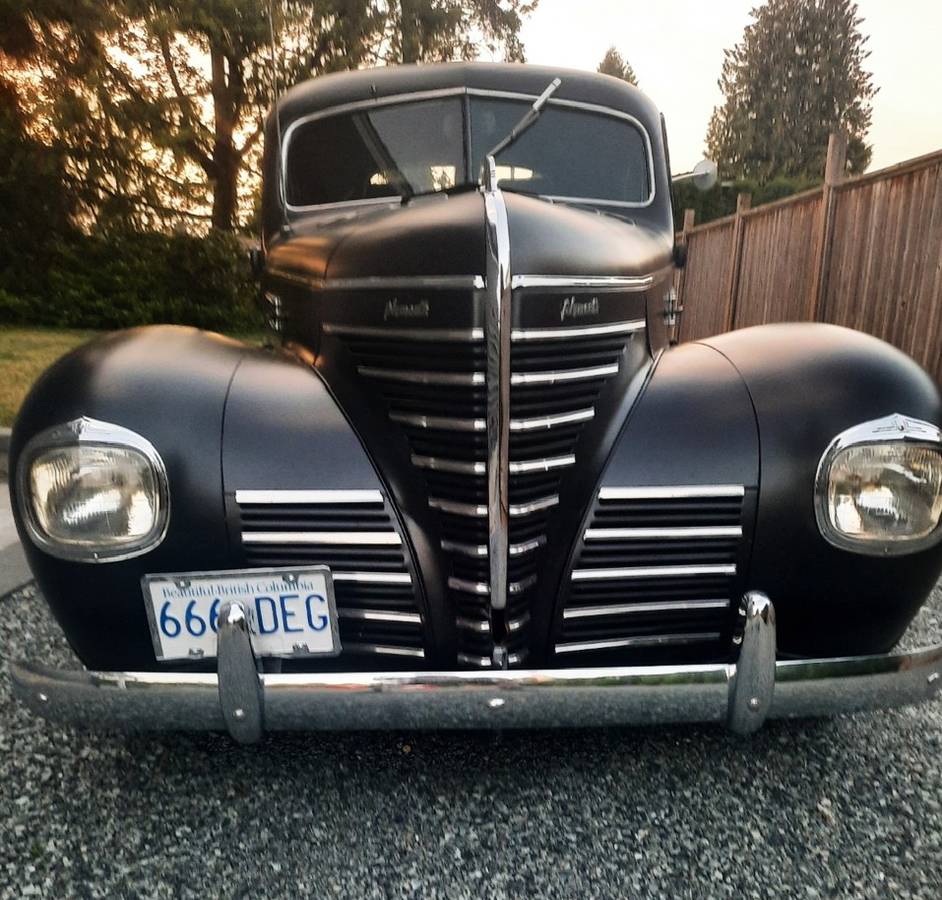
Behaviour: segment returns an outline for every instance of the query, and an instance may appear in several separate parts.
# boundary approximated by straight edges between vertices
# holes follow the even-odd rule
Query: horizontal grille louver
[[[252,497],[237,497],[244,563],[250,567],[286,567],[308,565],[325,565],[331,569],[339,617],[342,659],[381,658],[416,665],[424,658],[423,625],[415,595],[415,589],[401,542],[381,495],[374,491],[369,498],[343,503],[343,492],[336,492],[338,499],[329,499],[327,491],[315,502],[289,502],[279,499],[279,492],[270,492],[264,501],[257,497],[261,492],[241,492]]]
[[[698,486],[656,489],[606,489],[600,494],[576,556],[555,649],[560,662],[578,665],[588,662],[648,663],[683,658],[694,660],[720,657],[731,639],[733,615],[733,589],[742,543],[742,513],[744,490],[738,486],[713,486]]]

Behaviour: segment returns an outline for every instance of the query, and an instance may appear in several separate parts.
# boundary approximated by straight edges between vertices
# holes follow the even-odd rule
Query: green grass
[[[79,330],[24,328],[0,326],[0,426],[10,426],[22,402],[31,386],[40,374],[61,356],[100,333],[95,331]],[[264,333],[231,335],[247,343],[261,344],[267,339]]]
[[[10,426],[25,396],[36,378],[58,358],[96,335],[93,331],[13,328],[0,327],[0,426]]]

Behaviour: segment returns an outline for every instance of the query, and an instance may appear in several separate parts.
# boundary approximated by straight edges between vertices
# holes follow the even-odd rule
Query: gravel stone
[[[32,716],[12,699],[5,666],[0,677],[0,897],[264,897],[467,898],[473,897],[684,898],[937,898],[942,895],[942,702],[902,710],[813,721],[773,722],[748,740],[714,727],[676,727],[545,732],[308,734],[272,736],[256,747],[241,747],[218,735],[125,736],[64,730]],[[0,659],[30,655],[59,666],[77,663],[32,585],[0,600]],[[942,621],[942,590],[938,589],[903,641],[907,648],[938,640]]]

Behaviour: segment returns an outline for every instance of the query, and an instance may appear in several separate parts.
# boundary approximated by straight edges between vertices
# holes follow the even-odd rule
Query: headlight
[[[165,467],[153,446],[138,434],[115,425],[83,418],[41,433],[27,445],[19,463],[18,490],[21,511],[32,540],[53,556],[90,561],[111,561],[135,556],[153,549],[165,535],[170,512]]]
[[[912,553],[942,540],[942,529],[938,528],[942,507],[942,432],[930,423],[895,415],[857,426],[839,435],[831,444],[820,461],[816,481],[815,511],[819,528],[826,539],[836,546],[862,553],[876,555]]]

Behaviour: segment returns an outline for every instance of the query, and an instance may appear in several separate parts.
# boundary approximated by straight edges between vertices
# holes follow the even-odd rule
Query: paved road
[[[915,897],[936,900],[942,891],[942,702],[916,709],[806,723],[773,723],[752,740],[736,739],[713,727],[488,734],[370,734],[281,736],[245,749],[217,736],[128,737],[71,732],[34,719],[12,701],[5,671],[0,678],[0,897],[48,896],[197,897],[536,897]],[[36,652],[54,663],[68,663],[70,654],[33,587],[0,599],[0,657]],[[914,644],[942,631],[941,591],[908,639]]]

